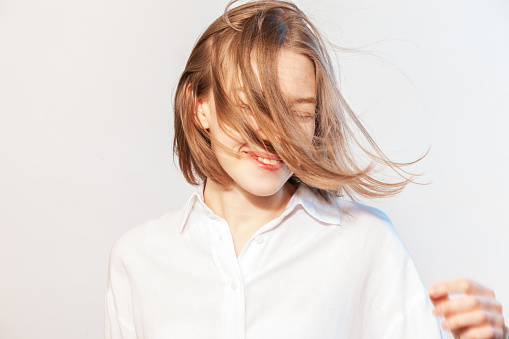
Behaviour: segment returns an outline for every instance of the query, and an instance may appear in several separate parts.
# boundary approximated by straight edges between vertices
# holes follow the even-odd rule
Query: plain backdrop
[[[0,0],[0,339],[66,339],[101,338],[103,334],[103,307],[109,251],[114,241],[124,231],[179,207],[194,189],[183,180],[172,159],[172,94],[194,42],[209,24],[221,14],[227,1],[109,0],[72,1]],[[412,185],[396,198],[367,202],[388,213],[426,284],[467,276],[493,288],[499,300],[509,309],[509,174],[509,3],[505,0],[462,1],[450,0],[405,1],[401,0],[363,0],[323,1],[296,1],[331,41],[342,47],[355,48],[358,52],[337,52],[343,92],[382,149],[395,160],[412,161],[430,149],[430,153],[411,170],[424,174],[419,180],[430,185]]]

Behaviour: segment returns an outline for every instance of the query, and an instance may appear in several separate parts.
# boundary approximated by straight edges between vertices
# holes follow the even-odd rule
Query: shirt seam
[[[113,303],[114,309],[114,314],[120,325],[124,328],[133,333],[136,333],[134,326],[133,326],[127,321],[118,315],[115,299],[111,291],[107,290],[107,297],[109,297],[110,298],[112,303]]]

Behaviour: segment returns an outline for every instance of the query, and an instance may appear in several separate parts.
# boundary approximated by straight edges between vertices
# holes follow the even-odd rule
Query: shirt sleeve
[[[110,258],[107,290],[105,298],[105,339],[137,339],[134,323],[134,318],[131,293],[131,288],[126,269],[122,261],[121,250],[121,245],[117,242],[111,252]]]
[[[363,220],[358,216],[358,220],[368,223],[372,226],[368,228],[369,234],[363,236],[365,240],[364,252],[368,252],[371,259],[366,267],[367,282],[364,292],[368,297],[367,319],[368,327],[365,331],[367,337],[374,337],[386,339],[447,339],[449,334],[440,328],[439,319],[432,314],[433,306],[412,259],[401,241],[388,217],[382,212],[375,210]]]
[[[428,296],[426,290],[423,290],[413,297],[408,304],[405,310],[388,325],[387,330],[383,338],[385,339],[394,338],[411,338],[420,339],[439,338],[443,339],[452,338],[449,334],[450,333],[440,329],[438,318],[430,316],[433,308]]]
[[[128,322],[120,318],[116,310],[114,297],[113,297],[109,290],[106,294],[105,303],[105,339],[135,339],[137,338],[135,330],[133,326]]]

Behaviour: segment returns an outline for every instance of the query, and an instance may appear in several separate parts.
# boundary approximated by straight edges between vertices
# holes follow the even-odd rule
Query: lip
[[[281,159],[279,156],[262,152],[246,151],[245,153],[252,157],[256,158],[259,157],[271,160],[274,160],[281,161]]]
[[[275,171],[281,169],[283,166],[283,162],[282,162],[280,157],[273,155],[265,153],[249,151],[245,152],[244,153],[248,155],[249,160],[253,162],[256,166],[264,170],[269,171]],[[271,160],[274,160],[281,161],[277,164],[268,164],[261,162],[256,159],[260,157]]]

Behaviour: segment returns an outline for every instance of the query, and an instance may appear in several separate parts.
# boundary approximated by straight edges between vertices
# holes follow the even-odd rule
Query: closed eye
[[[307,121],[315,119],[316,113],[304,112],[295,112],[295,115],[299,120],[303,121]]]

